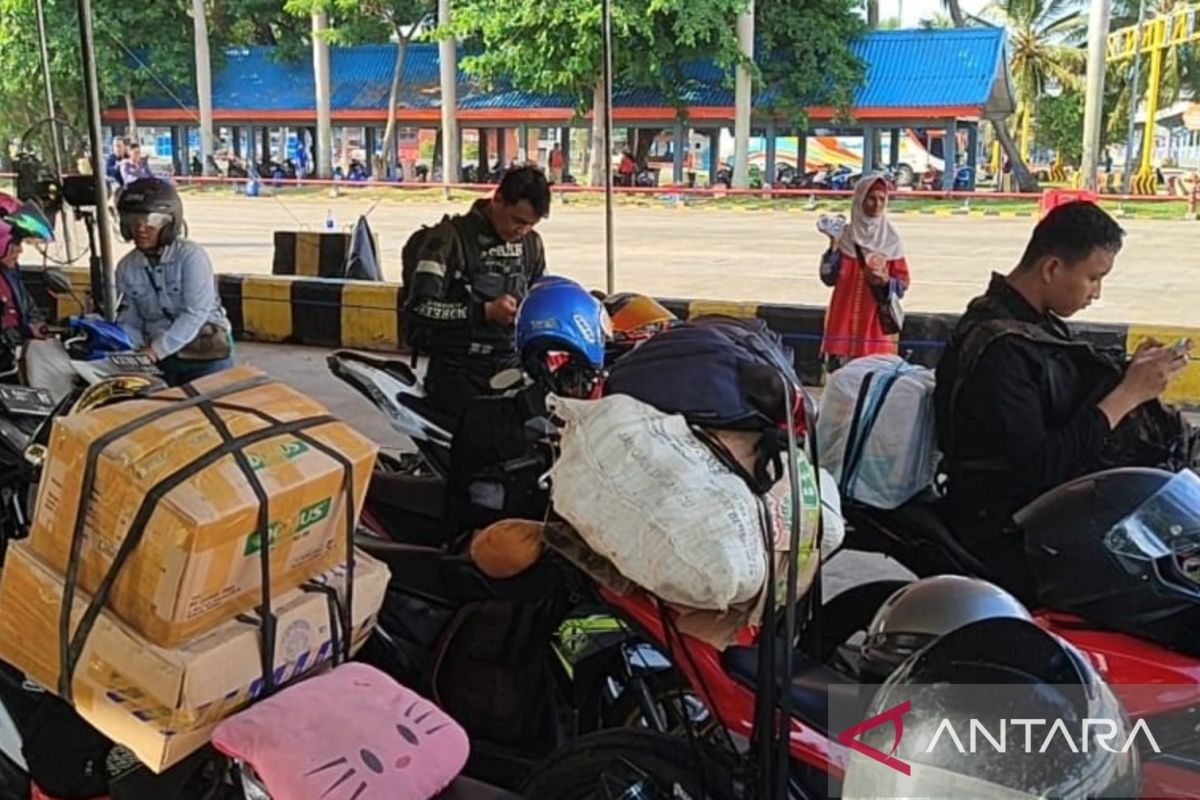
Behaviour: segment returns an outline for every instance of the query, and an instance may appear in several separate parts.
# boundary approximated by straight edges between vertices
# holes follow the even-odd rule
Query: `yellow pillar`
[[[992,142],[991,147],[990,170],[993,175],[999,174],[1002,168],[1002,149],[998,140]]]
[[[1151,54],[1148,91],[1146,106],[1146,118],[1144,126],[1140,166],[1135,183],[1139,185],[1135,192],[1149,194],[1155,191],[1154,173],[1152,164],[1158,103],[1162,79],[1162,68],[1164,52],[1161,41],[1156,38]]]

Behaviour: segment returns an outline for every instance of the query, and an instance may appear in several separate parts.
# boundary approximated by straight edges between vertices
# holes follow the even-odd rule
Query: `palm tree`
[[[1005,122],[992,119],[992,124],[995,138],[1012,166],[1013,176],[1021,192],[1032,192],[1037,190],[1037,181],[1029,171],[1021,154],[1014,142]],[[967,27],[968,17],[963,11],[959,0],[942,0],[943,5],[956,28]],[[972,15],[969,20],[976,23],[990,24]],[[1014,3],[998,3],[1000,5],[1014,5]]]
[[[994,0],[984,13],[1009,29],[1010,65],[1018,106],[1018,117],[1021,121],[1021,157],[1027,158],[1033,118],[1038,98],[1042,95],[1045,85],[1052,80],[1067,88],[1077,87],[1080,82],[1080,73],[1086,62],[1086,52],[1068,43],[1086,22],[1073,0]]]

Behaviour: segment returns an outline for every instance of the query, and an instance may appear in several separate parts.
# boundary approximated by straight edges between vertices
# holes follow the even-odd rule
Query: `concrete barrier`
[[[400,284],[275,276],[219,275],[219,292],[238,339],[332,348],[340,347],[394,352],[400,350],[403,340],[401,327],[402,289]],[[799,377],[810,386],[821,381],[820,350],[824,316],[824,307],[744,302],[668,299],[662,302],[682,319],[711,314],[763,319],[794,349]],[[1141,341],[1151,337],[1170,343],[1182,338],[1193,338],[1200,347],[1200,328],[1130,324],[1073,324],[1076,334],[1100,350],[1119,358],[1133,352]],[[900,352],[913,363],[934,367],[957,319],[955,314],[909,313],[900,341]],[[1188,408],[1200,409],[1200,359],[1193,361],[1171,385],[1166,399]],[[78,311],[78,304],[70,298],[50,299],[37,269],[24,272],[25,284],[54,320]],[[80,295],[87,291],[87,270],[67,270]]]

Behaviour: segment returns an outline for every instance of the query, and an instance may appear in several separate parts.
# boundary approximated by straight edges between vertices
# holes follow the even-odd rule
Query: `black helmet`
[[[1053,797],[1058,798],[1137,797],[1141,778],[1137,745],[1150,742],[1131,723],[1112,691],[1077,649],[1029,621],[1009,617],[983,620],[951,631],[909,658],[875,694],[865,718],[892,717],[893,724],[874,724],[859,736],[857,741],[893,758],[891,767],[860,752],[851,754],[842,793],[843,798],[915,797],[1004,799]],[[896,771],[902,764],[909,772]]]
[[[174,241],[177,235],[184,230],[184,218],[182,202],[174,185],[167,181],[157,177],[140,178],[123,189],[117,203],[121,234],[127,241],[133,239],[133,216],[141,214],[162,214],[170,217],[161,230],[160,245],[165,246]]]
[[[1047,493],[1014,517],[1025,538],[1026,555],[1037,582],[1039,602],[1052,609],[1080,615],[1091,622],[1200,655],[1200,477],[1190,471],[1175,474],[1158,469],[1122,468],[1085,476]]]

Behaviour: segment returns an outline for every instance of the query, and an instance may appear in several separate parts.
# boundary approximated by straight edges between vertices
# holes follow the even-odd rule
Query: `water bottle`
[[[336,230],[336,227],[331,208],[327,212],[327,217],[325,223],[325,230],[331,232]]]

